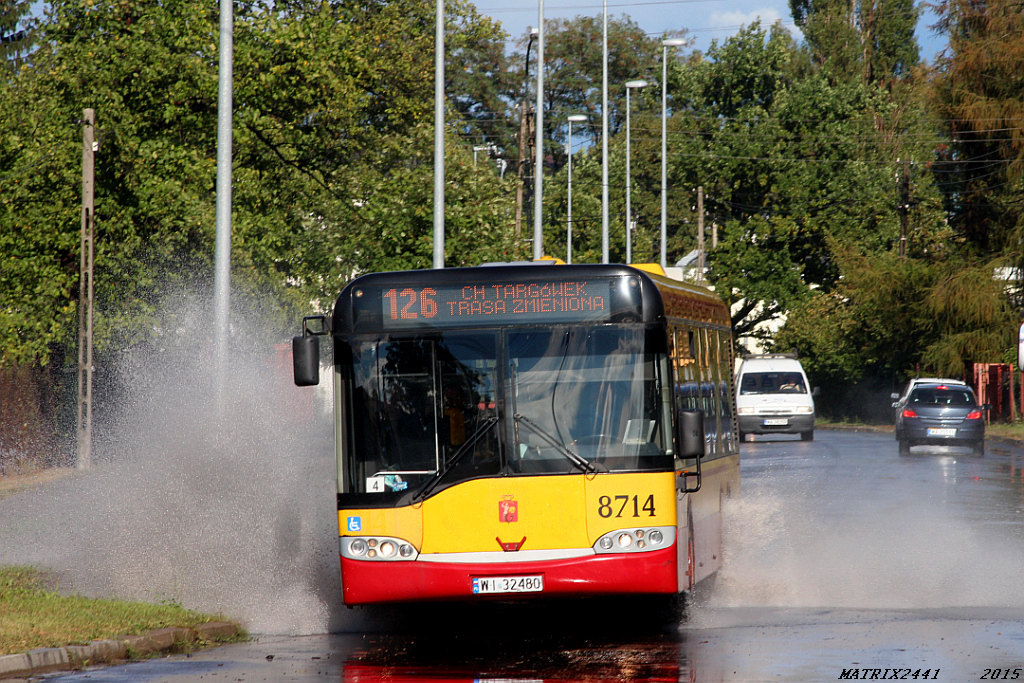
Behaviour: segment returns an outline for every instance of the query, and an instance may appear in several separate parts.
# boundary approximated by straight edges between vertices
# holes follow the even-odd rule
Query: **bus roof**
[[[715,309],[724,309],[724,304],[707,290],[646,273],[628,266],[617,264],[565,265],[518,263],[461,268],[401,271],[368,274],[351,281],[340,294],[335,304],[333,327],[335,334],[358,332],[370,333],[404,329],[498,326],[524,324],[559,324],[575,322],[652,322],[666,319],[666,304],[670,304],[672,317],[689,317],[706,322],[720,322],[721,315],[714,316]],[[727,309],[723,315],[728,325]]]

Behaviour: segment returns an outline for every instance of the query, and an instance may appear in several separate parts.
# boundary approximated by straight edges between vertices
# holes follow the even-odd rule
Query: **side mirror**
[[[899,393],[893,392],[895,393],[891,393],[890,397],[893,401],[897,401],[900,397]]]
[[[319,384],[319,372],[320,368],[319,353],[319,339],[315,336],[297,336],[292,338],[293,365],[294,383],[298,386],[313,386]]]
[[[821,390],[820,386],[817,386],[812,388],[812,396],[818,396],[821,394]]]
[[[699,410],[679,410],[678,415],[679,445],[679,452],[678,457],[682,459],[695,459],[703,458],[705,454],[705,434],[703,416],[703,412]]]
[[[319,384],[319,375],[320,365],[318,336],[327,335],[329,324],[325,315],[303,317],[302,326],[303,335],[292,338],[293,369],[294,383],[298,386],[314,386]],[[311,330],[309,324],[311,320],[319,323],[319,329]]]

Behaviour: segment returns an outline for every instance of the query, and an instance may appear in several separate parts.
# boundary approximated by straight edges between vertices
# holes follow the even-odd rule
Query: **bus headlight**
[[[413,545],[401,539],[388,537],[340,537],[340,553],[343,558],[351,559],[377,561],[409,561],[417,559],[418,554]]]
[[[675,542],[677,529],[673,527],[657,527],[653,528],[643,528],[621,529],[606,533],[597,540],[593,547],[597,554],[648,552],[671,547]]]

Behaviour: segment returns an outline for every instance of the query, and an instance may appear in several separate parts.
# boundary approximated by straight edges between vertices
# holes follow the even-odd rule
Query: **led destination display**
[[[611,282],[607,280],[532,281],[481,283],[453,286],[440,285],[386,288],[380,290],[382,322],[385,329],[414,326],[437,326],[598,320],[609,319],[611,307]]]

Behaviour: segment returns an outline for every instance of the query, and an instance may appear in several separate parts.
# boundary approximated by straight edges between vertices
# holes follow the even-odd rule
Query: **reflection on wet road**
[[[645,623],[642,611],[629,603],[562,604],[525,610],[512,606],[391,610],[364,615],[381,633],[302,636],[262,636],[253,642],[196,654],[61,676],[62,683],[73,681],[345,681],[351,683],[405,683],[547,681],[643,681],[1024,680],[1024,452],[992,442],[983,458],[965,451],[914,449],[909,456],[899,456],[892,435],[818,431],[815,442],[763,438],[744,444],[742,495],[727,502],[725,568],[677,628],[663,633]]]

